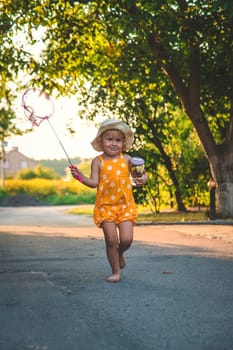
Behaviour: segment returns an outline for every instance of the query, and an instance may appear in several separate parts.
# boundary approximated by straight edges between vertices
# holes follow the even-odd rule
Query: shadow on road
[[[34,233],[19,234],[1,232],[0,237],[0,348],[6,350],[42,349],[55,350],[154,350],[158,349],[185,350],[231,350],[233,340],[232,328],[233,320],[233,282],[232,278],[233,260],[228,258],[214,256],[214,252],[200,247],[179,245],[175,242],[167,244],[159,244],[135,241],[127,256],[127,267],[123,272],[122,281],[116,285],[105,282],[105,278],[109,273],[109,268],[106,260],[104,242],[102,238],[93,236],[85,237],[45,236]]]

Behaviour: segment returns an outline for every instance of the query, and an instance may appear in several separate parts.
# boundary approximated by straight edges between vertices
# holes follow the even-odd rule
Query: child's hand
[[[82,178],[80,173],[78,169],[75,165],[71,165],[70,167],[71,171],[71,173],[74,179],[76,179],[81,182],[82,182]]]
[[[135,185],[135,186],[140,187],[146,184],[148,180],[148,175],[146,173],[142,173],[144,174],[140,177],[135,177],[134,176],[133,181]]]

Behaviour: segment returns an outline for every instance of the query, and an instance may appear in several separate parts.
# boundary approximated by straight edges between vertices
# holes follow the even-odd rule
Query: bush
[[[28,180],[37,178],[44,179],[58,179],[58,174],[51,168],[42,167],[39,165],[34,169],[24,169],[18,172],[17,177],[17,179]]]
[[[0,200],[1,200],[7,197],[7,191],[3,189],[0,188]]]
[[[94,203],[96,190],[94,189],[89,189],[77,181],[73,180],[68,182],[61,180],[50,180],[46,179],[36,178],[37,179],[24,180],[20,179],[6,180],[6,191],[9,196],[15,196],[19,194],[26,194],[30,196],[34,196],[37,200],[41,201],[45,201],[51,204],[90,204]]]

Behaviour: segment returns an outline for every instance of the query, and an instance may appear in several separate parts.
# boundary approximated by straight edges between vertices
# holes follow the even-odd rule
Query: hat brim
[[[111,119],[104,121],[101,125],[97,134],[95,138],[91,143],[92,147],[97,151],[99,152],[103,151],[102,145],[101,136],[105,131],[112,130],[118,130],[122,132],[124,134],[125,138],[125,146],[123,150],[124,151],[126,151],[130,149],[133,143],[134,139],[133,133],[129,126],[125,123],[119,120]]]

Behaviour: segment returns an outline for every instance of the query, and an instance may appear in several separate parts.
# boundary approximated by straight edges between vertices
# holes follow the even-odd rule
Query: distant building
[[[38,164],[38,162],[32,159],[31,159],[19,152],[18,147],[13,147],[11,151],[5,152],[5,160],[4,162],[1,158],[0,165],[0,173],[2,173],[4,167],[4,172],[6,177],[15,176],[20,170],[25,169],[35,169]]]

